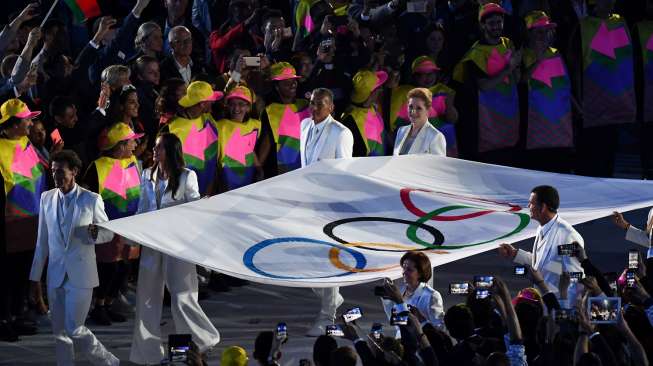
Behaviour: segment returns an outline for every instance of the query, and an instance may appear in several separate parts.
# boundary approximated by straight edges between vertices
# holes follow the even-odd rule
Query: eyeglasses
[[[173,43],[185,45],[192,44],[192,37],[187,38],[178,40],[174,40]]]

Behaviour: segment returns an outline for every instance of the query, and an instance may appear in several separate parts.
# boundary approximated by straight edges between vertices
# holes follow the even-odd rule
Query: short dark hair
[[[73,170],[73,169],[77,168],[78,172],[80,172],[82,168],[82,162],[78,155],[72,150],[66,150],[66,149],[55,153],[50,156],[50,167],[55,162],[62,162],[67,163],[69,169]]]
[[[533,188],[531,192],[535,194],[538,204],[546,204],[547,208],[552,212],[557,212],[560,202],[558,191],[554,187],[547,185],[541,185]]]
[[[414,263],[419,275],[419,282],[427,282],[431,279],[432,270],[431,263],[428,257],[423,252],[415,251],[408,251],[401,257],[400,262],[401,267],[407,259]]]
[[[72,97],[66,96],[57,96],[49,103],[49,112],[51,117],[53,118],[56,116],[63,116],[67,108],[71,107],[75,107],[75,103]]]
[[[274,334],[272,331],[264,331],[260,332],[256,338],[254,347],[253,358],[260,361],[267,361],[268,355],[269,357],[271,351]]]
[[[352,348],[347,346],[342,346],[331,352],[330,359],[330,364],[334,366],[356,366],[358,357],[356,352]]]
[[[135,70],[138,75],[142,75],[145,70],[146,66],[151,63],[155,63],[159,64],[159,63],[158,59],[152,56],[147,55],[143,55],[143,56],[138,57],[135,63]]]
[[[330,353],[337,349],[338,345],[335,339],[329,336],[325,335],[320,335],[316,340],[313,347],[313,361],[316,366],[326,366],[330,365]]]
[[[472,313],[468,306],[464,304],[458,304],[449,308],[445,314],[444,321],[450,335],[457,340],[463,340],[474,334],[474,321]]]
[[[8,120],[1,124],[0,125],[0,132],[3,132],[8,130],[12,128],[20,123],[22,119],[18,117],[14,116],[10,116]]]

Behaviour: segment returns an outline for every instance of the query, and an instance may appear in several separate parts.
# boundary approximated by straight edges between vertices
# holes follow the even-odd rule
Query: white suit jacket
[[[346,126],[335,120],[332,116],[328,116],[322,123],[326,124],[323,131],[316,144],[316,152],[312,157],[311,161],[306,161],[306,145],[309,130],[314,122],[310,117],[301,121],[300,141],[300,154],[302,167],[307,166],[317,161],[325,159],[331,159],[352,157],[353,153],[353,145],[354,141],[352,132]]]
[[[645,231],[647,230],[642,230],[630,224],[626,232],[626,240],[630,241],[637,244],[641,245],[647,248],[651,248],[651,240],[649,236],[650,234]],[[649,212],[646,224],[646,227],[653,217],[653,207]]]
[[[73,210],[71,227],[69,232],[64,233],[59,229],[60,223],[58,216],[59,194],[57,188],[45,192],[41,195],[40,204],[38,232],[37,242],[30,275],[30,281],[40,281],[46,260],[48,261],[47,285],[51,288],[59,287],[63,284],[66,274],[71,285],[78,288],[92,288],[99,285],[94,244],[112,241],[113,233],[104,229],[100,228],[97,239],[93,240],[88,231],[88,225],[100,223],[108,221],[102,198],[97,194],[78,186],[76,196],[72,200],[69,209]]]
[[[195,172],[185,167],[181,174],[180,179],[179,186],[173,198],[172,192],[166,191],[161,199],[161,208],[166,208],[196,200],[200,198],[197,176]],[[152,176],[152,170],[149,168],[143,171],[141,176],[140,197],[138,209],[137,213],[149,212],[157,210],[156,197],[156,191],[157,171]]]
[[[585,246],[583,239],[575,229],[557,214],[549,230],[545,230],[542,242],[539,240],[542,230],[542,226],[538,227],[536,238],[533,249],[534,252],[543,245],[542,255],[535,259],[535,264],[533,253],[519,249],[514,261],[520,264],[528,264],[540,272],[553,293],[558,294],[559,279],[562,272],[584,272],[577,258],[566,256],[559,256],[557,250],[558,245],[569,244],[573,242],[578,242],[581,246]],[[573,282],[569,289],[568,298],[572,304],[575,297],[576,286]]]
[[[446,156],[446,140],[443,134],[434,127],[427,121],[418,133],[413,143],[408,152],[408,154],[428,154]],[[400,155],[402,147],[410,131],[411,125],[407,125],[399,128],[397,132],[393,152],[394,156]]]
[[[436,326],[440,325],[444,316],[443,300],[440,293],[425,283],[420,283],[419,285],[413,294],[409,299],[405,299],[406,304],[416,307],[424,316],[428,322]],[[394,302],[386,299],[382,299],[383,307],[388,319],[390,319]],[[402,283],[399,287],[401,293],[405,292],[406,287],[405,283]]]

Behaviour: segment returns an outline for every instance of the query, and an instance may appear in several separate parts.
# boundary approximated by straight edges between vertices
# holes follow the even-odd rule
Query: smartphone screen
[[[261,58],[258,56],[254,56],[256,57],[243,57],[243,59],[245,63],[246,66],[251,67],[260,67],[261,62]]]
[[[587,305],[587,312],[590,322],[594,324],[614,324],[616,323],[621,311],[621,297],[589,297]]]
[[[391,325],[407,325],[408,321],[408,315],[406,314],[395,314],[391,316]]]
[[[628,288],[632,288],[636,287],[636,274],[634,270],[630,269],[626,272],[626,285]]]
[[[287,338],[287,326],[285,322],[279,322],[276,329],[276,335],[277,339],[283,339]]]
[[[453,295],[467,295],[469,292],[469,284],[465,282],[461,283],[451,283],[449,286],[449,293]]]
[[[55,129],[51,132],[50,137],[51,139],[53,144],[58,144],[63,140],[60,133],[58,129]]]
[[[638,250],[634,249],[629,250],[628,265],[628,269],[637,269],[638,267],[638,260],[639,254]]]
[[[526,267],[524,266],[515,266],[514,269],[514,275],[520,276],[524,276],[526,273]]]
[[[490,293],[488,289],[477,289],[476,292],[476,299],[484,299],[488,297],[489,297]]]
[[[285,27],[287,28],[283,28],[283,32],[282,34],[284,38],[291,38],[293,36],[291,27]]]
[[[344,333],[340,325],[336,324],[331,324],[326,326],[326,335],[336,337],[344,337]]]
[[[474,276],[474,283],[476,288],[489,288],[493,286],[493,276],[486,275],[480,276],[482,275],[476,275],[478,276]]]
[[[370,332],[372,336],[375,340],[380,340],[383,333],[383,325],[380,323],[374,323],[370,331]]]
[[[569,275],[572,282],[576,282],[582,279],[583,277],[583,272],[569,272]]]
[[[168,342],[169,358],[170,362],[187,362],[188,358],[188,354],[190,350],[192,337],[190,334],[170,334],[168,338]]]
[[[360,308],[361,307],[354,307],[354,308],[347,310],[342,316],[343,320],[347,323],[351,322],[362,317],[362,312]]]
[[[564,244],[558,246],[558,255],[561,256],[568,256],[572,257],[575,256],[575,245],[573,244]]]

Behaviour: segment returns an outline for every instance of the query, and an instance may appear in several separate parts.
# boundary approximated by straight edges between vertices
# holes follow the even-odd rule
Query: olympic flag
[[[546,183],[556,187],[561,195],[560,215],[573,225],[606,216],[616,209],[626,211],[653,205],[653,184],[646,181],[592,178],[540,172],[485,164],[450,158],[422,155],[409,155],[396,157],[373,157],[322,161],[310,166],[223,194],[179,206],[108,222],[101,226],[134,241],[173,256],[234,276],[257,282],[286,286],[313,287],[346,286],[388,277],[400,277],[399,259],[406,250],[423,250],[436,266],[492,249],[504,242],[511,243],[534,236],[537,224],[529,219],[527,203],[531,188]]]

